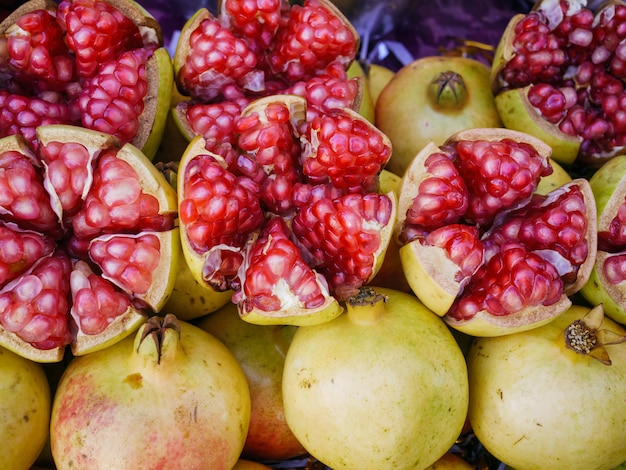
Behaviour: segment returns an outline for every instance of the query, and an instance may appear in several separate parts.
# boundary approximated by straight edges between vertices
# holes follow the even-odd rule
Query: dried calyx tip
[[[161,354],[161,347],[163,343],[165,331],[168,329],[174,330],[180,337],[180,325],[178,320],[174,314],[167,314],[163,317],[156,315],[151,317],[147,320],[143,330],[139,346],[149,335],[153,339],[159,352],[159,359]]]
[[[582,319],[573,321],[565,330],[564,334],[566,346],[570,349],[578,353],[588,355],[601,362],[606,365],[610,365],[611,361],[608,352],[603,346],[618,344],[626,342],[626,336],[614,332],[607,329],[600,329],[604,318],[604,311],[602,305],[598,305],[585,314]]]

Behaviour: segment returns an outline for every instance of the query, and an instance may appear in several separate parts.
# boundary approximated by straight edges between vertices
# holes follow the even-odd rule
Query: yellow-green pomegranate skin
[[[313,456],[335,470],[426,469],[445,454],[457,438],[465,421],[468,402],[468,382],[465,360],[456,341],[441,319],[410,294],[377,287],[375,291],[386,296],[386,302],[379,301],[369,305],[355,307],[347,303],[347,312],[325,324],[298,328],[286,356],[283,377],[283,397],[286,419],[294,434]]]
[[[9,470],[29,470],[44,447],[48,438],[51,403],[51,393],[49,384],[42,365],[24,358],[4,348],[0,349],[0,468]]]
[[[105,349],[75,358],[71,361],[60,380],[53,404],[51,422],[51,448],[57,470],[169,469],[230,470],[239,459],[248,428],[250,413],[250,396],[245,376],[234,356],[219,340],[196,326],[179,320],[180,334],[172,328],[143,337],[143,333],[150,323],[151,319],[138,330],[137,334]]]
[[[588,307],[574,305],[549,324],[526,331],[498,337],[477,338],[472,345],[468,358],[470,389],[470,402],[468,416],[475,434],[488,451],[498,459],[516,470],[610,470],[626,460],[626,343],[605,346],[612,363],[608,366],[588,355],[575,352],[565,345],[564,332],[568,325],[589,311]],[[621,326],[605,316],[601,327],[623,336],[626,332]]]

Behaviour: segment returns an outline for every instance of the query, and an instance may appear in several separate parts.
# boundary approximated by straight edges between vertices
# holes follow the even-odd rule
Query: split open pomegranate
[[[395,238],[400,245],[400,257],[407,280],[417,296],[451,326],[474,336],[492,336],[530,328],[549,321],[572,304],[568,296],[580,290],[587,280],[596,258],[596,226],[595,201],[587,179],[574,179],[544,195],[535,192],[540,180],[552,172],[549,146],[529,135],[506,129],[489,128],[464,131],[451,136],[440,148],[431,143],[416,156],[401,183]]]
[[[57,3],[51,0],[29,0],[0,23],[0,136],[19,134],[36,145],[36,126],[51,124],[71,124],[114,135],[123,142],[130,142],[151,158],[155,155],[163,135],[173,84],[173,73],[170,55],[164,47],[160,26],[146,10],[133,0],[65,0]]]
[[[183,26],[174,57],[174,73],[179,92],[187,98],[178,103],[173,111],[175,120],[184,135],[190,140],[196,135],[202,135],[207,141],[208,150],[224,156],[231,152],[234,129],[233,120],[248,103],[261,97],[278,93],[295,95],[306,98],[309,117],[334,108],[350,107],[359,110],[364,85],[362,77],[349,78],[347,69],[355,57],[359,46],[359,36],[350,22],[330,0],[306,0],[300,3],[277,0],[250,2],[243,0],[222,0],[215,14],[202,7]]]
[[[228,154],[220,155],[209,150],[204,136],[195,137],[182,155],[178,173],[178,189],[181,239],[186,260],[198,281],[219,290],[233,289],[232,299],[238,306],[241,317],[252,323],[302,325],[324,322],[342,313],[340,302],[348,298],[373,279],[381,266],[396,218],[396,195],[379,193],[378,177],[391,155],[391,146],[386,136],[359,114],[349,109],[338,108],[325,113],[308,114],[306,98],[293,95],[276,94],[257,99],[233,118],[234,129]]]
[[[553,158],[562,163],[579,165],[582,170],[598,168],[605,161],[620,153],[626,144],[626,92],[623,81],[626,76],[626,3],[620,0],[609,0],[593,11],[585,1],[544,0],[536,2],[529,14],[519,14],[512,18],[499,44],[492,70],[493,89],[504,126],[532,134],[549,144],[554,150]]]
[[[131,333],[146,320],[148,312],[158,312],[171,295],[180,254],[179,230],[174,225],[176,214],[176,193],[144,154],[131,144],[123,144],[113,136],[75,126],[58,124],[37,127],[34,147],[19,134],[0,138],[0,338],[0,344],[32,360],[43,362],[60,361],[68,344],[75,355],[81,355],[106,346]]]

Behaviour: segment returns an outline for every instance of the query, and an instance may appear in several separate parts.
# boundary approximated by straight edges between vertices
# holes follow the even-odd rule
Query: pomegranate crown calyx
[[[432,103],[440,107],[452,109],[462,107],[465,103],[467,97],[466,86],[462,76],[456,72],[450,70],[439,73],[430,83],[428,89],[429,97]]]
[[[604,312],[602,303],[589,311],[580,320],[576,320],[569,325],[565,330],[564,334],[566,346],[570,349],[578,353],[588,355],[606,365],[611,365],[611,361],[608,352],[603,346],[619,344],[626,342],[626,335],[622,335],[606,329],[600,329],[604,318]]]
[[[166,330],[170,329],[175,331],[180,338],[181,331],[179,322],[175,315],[171,314],[166,314],[163,318],[156,315],[148,319],[141,333],[141,337],[138,344],[137,351],[139,347],[147,337],[151,337],[155,344],[158,354],[158,362],[160,362],[162,347]]]

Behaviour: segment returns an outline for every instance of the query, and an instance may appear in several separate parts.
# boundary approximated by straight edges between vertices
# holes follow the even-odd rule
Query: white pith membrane
[[[27,358],[40,362],[56,362],[63,358],[66,346],[71,346],[73,355],[82,355],[114,343],[136,330],[152,314],[159,311],[171,294],[180,255],[178,228],[174,226],[176,211],[176,195],[173,189],[142,152],[131,144],[122,145],[112,136],[74,126],[52,125],[37,128],[38,149],[30,149],[22,137],[12,136],[0,139],[0,156],[12,151],[32,156],[34,168],[39,161],[40,167],[37,171],[48,201],[58,219],[58,228],[49,236],[55,247],[16,278],[0,286],[0,298],[10,298],[12,289],[19,288],[20,282],[51,256],[58,254],[68,259],[75,274],[68,273],[67,311],[55,321],[65,321],[67,326],[66,334],[60,344],[39,347],[22,339],[19,330],[15,331],[4,322],[7,315],[14,315],[9,308],[0,315],[0,344]],[[64,213],[53,183],[58,177],[49,174],[49,165],[40,164],[47,149],[67,144],[77,145],[89,155],[84,163],[88,168],[80,168],[87,174],[80,192],[79,206],[102,186],[94,177],[100,155],[113,151],[117,162],[125,162],[126,180],[108,172],[106,197],[124,198],[128,181],[131,177],[141,189],[141,194],[153,199],[159,214],[148,213],[136,219],[132,226],[121,229],[115,225],[98,229],[98,233],[84,240],[89,242],[84,253],[73,253],[65,248],[72,235],[72,219],[78,212],[68,215]],[[92,274],[100,278],[122,298],[127,307],[113,317],[106,316],[104,329],[96,333],[86,334],[76,320],[85,314],[73,304],[77,288],[89,288],[87,277]],[[18,319],[45,336],[46,311],[24,311]],[[132,253],[103,252],[120,240],[129,240]],[[2,206],[0,217],[3,223],[10,221],[18,228],[21,220],[12,220],[11,212]],[[136,293],[130,285],[139,276],[150,286]],[[98,245],[101,267],[92,257]],[[109,208],[121,210],[123,203],[115,203]],[[34,315],[29,320],[22,315]],[[8,169],[3,167],[0,172],[4,174]],[[107,315],[98,310],[96,315]]]
[[[561,297],[552,301],[549,305],[522,306],[516,311],[505,314],[494,315],[484,308],[468,318],[459,318],[452,310],[468,291],[473,276],[497,254],[501,251],[501,247],[494,248],[491,234],[525,207],[531,200],[532,195],[510,207],[500,209],[494,220],[486,224],[476,224],[479,228],[479,240],[482,245],[483,261],[469,278],[460,276],[460,266],[451,260],[445,248],[424,243],[426,236],[440,227],[425,230],[424,234],[406,242],[400,237],[405,229],[405,220],[422,181],[430,177],[424,163],[430,154],[442,152],[451,143],[466,141],[487,141],[498,142],[508,137],[515,141],[530,144],[545,162],[549,162],[550,148],[538,139],[523,133],[506,129],[475,129],[461,132],[453,136],[440,148],[432,144],[427,146],[417,155],[404,175],[401,184],[397,223],[395,229],[394,239],[400,246],[400,255],[407,280],[416,295],[430,308],[442,317],[450,326],[474,336],[494,336],[532,328],[549,321],[569,307],[571,301],[568,296],[578,291],[587,280],[596,257],[597,240],[595,214],[595,201],[587,180],[576,179],[551,191],[540,204],[534,203],[531,215],[570,192],[569,188],[578,187],[583,197],[587,218],[586,233],[587,255],[584,262],[577,268],[575,280],[570,273],[569,281],[564,282]],[[522,243],[526,251],[552,265],[560,277],[571,271],[572,263],[556,251],[549,248],[532,248]],[[465,224],[469,223],[461,218],[458,223]],[[459,174],[463,177],[462,171],[456,163]],[[468,186],[477,183],[465,180]],[[454,224],[445,222],[443,228]],[[535,189],[538,181],[533,183]]]

